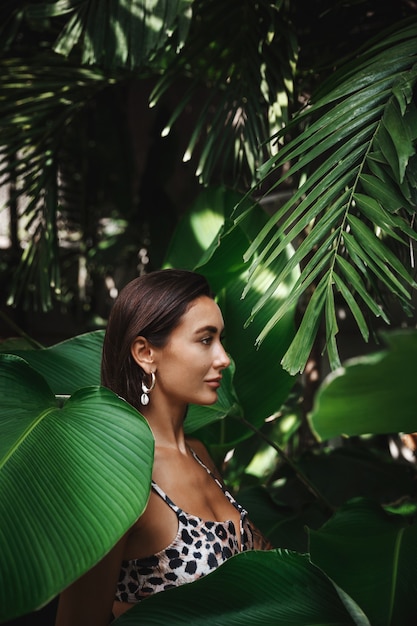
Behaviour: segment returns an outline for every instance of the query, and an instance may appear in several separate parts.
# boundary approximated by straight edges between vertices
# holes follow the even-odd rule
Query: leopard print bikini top
[[[240,513],[240,548],[234,523],[230,521],[221,522],[205,520],[187,513],[174,504],[158,485],[152,481],[152,488],[176,514],[178,519],[178,528],[177,535],[169,546],[154,555],[144,558],[123,561],[116,593],[116,600],[131,603],[136,603],[158,592],[191,582],[209,573],[229,558],[241,551],[254,549],[253,532],[245,510],[233,497],[194,452],[190,450],[196,459],[212,477],[230,501]]]

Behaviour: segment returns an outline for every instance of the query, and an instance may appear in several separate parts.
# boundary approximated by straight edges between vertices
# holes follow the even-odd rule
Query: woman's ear
[[[131,354],[136,363],[148,374],[156,368],[153,367],[154,361],[153,347],[147,339],[141,336],[136,337],[131,346]]]

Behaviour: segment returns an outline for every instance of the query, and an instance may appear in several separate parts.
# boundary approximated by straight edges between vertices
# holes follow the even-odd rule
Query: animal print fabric
[[[221,522],[215,521],[207,521],[187,513],[174,504],[158,485],[152,481],[152,488],[176,514],[178,519],[178,529],[176,537],[168,547],[154,555],[145,558],[123,561],[116,593],[116,600],[132,603],[136,603],[155,593],[194,581],[212,571],[233,555],[254,548],[253,532],[245,510],[222,485],[196,454],[192,451],[195,458],[213,478],[229,500],[240,513],[240,548],[234,523],[230,521]]]

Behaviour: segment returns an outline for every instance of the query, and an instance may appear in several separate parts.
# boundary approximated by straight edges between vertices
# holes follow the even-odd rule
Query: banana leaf
[[[354,599],[366,613],[372,626],[414,626],[416,622],[415,598],[417,591],[417,525],[400,515],[388,514],[376,504],[370,501],[360,499],[349,502],[343,507],[318,531],[310,531],[310,554],[312,562],[316,564]]]
[[[328,376],[317,393],[312,413],[309,417],[311,427],[319,440],[325,440],[340,435],[385,434],[417,431],[417,388],[415,382],[415,365],[417,358],[417,331],[413,329],[384,332],[382,336],[386,344],[386,349],[372,354],[348,360],[344,366]]]
[[[154,443],[150,429],[140,414],[110,391],[101,387],[87,387],[79,390],[61,407],[44,378],[18,356],[0,354],[0,622],[20,616],[41,607],[100,560],[143,512],[149,495]]]
[[[292,624],[299,626],[341,626],[345,625],[370,626],[370,623],[360,608],[341,590],[317,568],[310,563],[307,556],[283,550],[265,552],[255,551],[241,553],[233,557],[212,573],[197,581],[153,596],[129,610],[115,622],[115,626],[135,626],[141,624],[148,626],[175,626],[192,624],[196,626],[288,626]]]
[[[13,343],[9,343],[4,346],[0,346],[0,352],[12,353],[24,359],[45,378],[55,395],[70,395],[83,386],[100,385],[100,368],[102,347],[104,335],[104,331],[100,330],[82,334],[43,349],[24,349],[14,348]]]

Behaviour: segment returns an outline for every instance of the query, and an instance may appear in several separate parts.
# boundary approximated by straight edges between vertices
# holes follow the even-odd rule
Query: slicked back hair
[[[171,332],[175,329],[193,301],[202,296],[214,298],[207,280],[202,275],[186,270],[166,269],[148,273],[131,281],[122,289],[115,302],[110,314],[104,339],[101,368],[101,383],[119,395],[140,411],[141,384],[145,373],[131,356],[131,346],[137,336],[144,336],[154,347],[163,347],[168,341]]]

